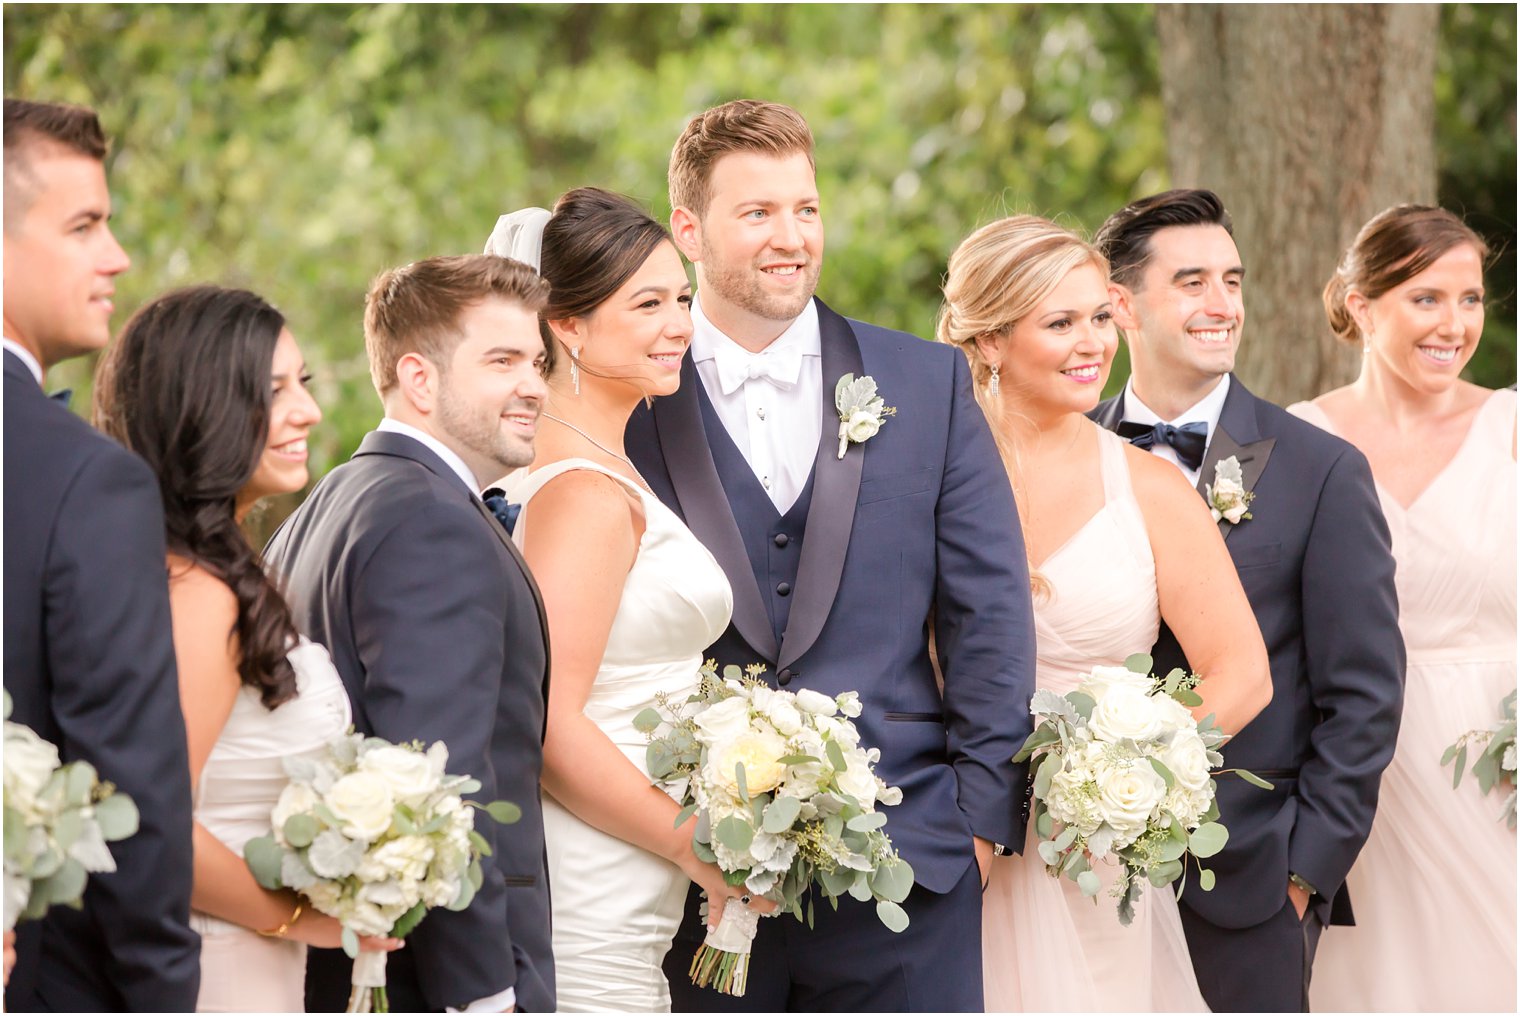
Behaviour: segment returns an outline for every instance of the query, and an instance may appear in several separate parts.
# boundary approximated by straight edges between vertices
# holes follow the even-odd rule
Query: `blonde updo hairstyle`
[[[1403,203],[1389,208],[1367,221],[1345,252],[1323,291],[1323,300],[1331,331],[1338,339],[1359,345],[1364,339],[1345,302],[1352,290],[1372,301],[1422,272],[1448,252],[1463,245],[1471,245],[1485,261],[1490,249],[1480,236],[1453,213],[1442,208]]]
[[[1017,323],[1034,311],[1073,270],[1091,264],[1108,276],[1108,263],[1098,249],[1077,235],[1047,219],[1030,215],[1014,215],[983,226],[964,239],[950,257],[936,332],[937,341],[959,348],[969,361],[975,396],[987,418],[1022,513],[1026,512],[1016,452],[1002,425],[1004,396],[990,392],[991,366],[978,339],[1006,337]],[[1049,595],[1049,583],[1031,567],[1031,589],[1038,595]]]

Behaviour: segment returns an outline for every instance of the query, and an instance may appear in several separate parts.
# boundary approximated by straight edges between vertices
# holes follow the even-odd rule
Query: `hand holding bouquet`
[[[1500,718],[1494,727],[1466,732],[1446,749],[1441,760],[1442,766],[1455,762],[1453,788],[1460,784],[1467,762],[1469,745],[1480,743],[1482,747],[1470,770],[1477,780],[1481,794],[1486,795],[1496,786],[1509,791],[1501,809],[1500,818],[1512,829],[1516,828],[1516,694],[1514,690],[1500,702]]]
[[[708,661],[696,692],[681,703],[660,699],[660,709],[645,709],[634,721],[650,738],[647,755],[650,774],[682,804],[677,826],[696,814],[693,848],[699,860],[717,864],[730,884],[769,899],[811,926],[814,908],[809,891],[816,886],[834,907],[845,893],[863,902],[875,899],[878,918],[895,932],[909,923],[901,904],[913,885],[912,868],[895,853],[883,827],[888,819],[875,806],[899,803],[903,796],[872,773],[880,751],[861,747],[852,718],[860,714],[859,696],[850,691],[834,698],[809,690],[792,693],[772,689],[758,676],[764,667],[752,666],[747,675],[730,665],[719,678],[716,663]],[[692,983],[738,997],[744,993],[757,916],[748,908],[728,906],[691,964]]]
[[[1224,847],[1229,832],[1219,823],[1212,769],[1223,764],[1217,748],[1227,737],[1209,717],[1199,724],[1186,707],[1202,704],[1194,689],[1199,679],[1178,669],[1161,679],[1150,676],[1151,657],[1141,653],[1127,659],[1124,667],[1097,667],[1069,694],[1037,690],[1030,705],[1038,723],[1014,760],[1039,759],[1034,778],[1034,820],[1040,856],[1053,876],[1071,878],[1087,896],[1096,896],[1102,885],[1090,862],[1116,858],[1123,868],[1114,889],[1120,922],[1128,925],[1145,881],[1158,888],[1184,877],[1187,854],[1196,862],[1215,854]],[[1214,887],[1214,873],[1198,864],[1200,887],[1206,891]],[[1233,770],[1244,780],[1270,789],[1270,784],[1243,770]]]
[[[130,797],[98,779],[95,768],[83,760],[62,764],[57,749],[24,725],[4,722],[4,930],[10,932],[19,920],[42,918],[49,907],[58,903],[80,909],[89,872],[113,872],[117,868],[106,843],[127,838],[137,831],[140,816]],[[13,705],[7,692],[4,698],[4,714],[8,719]]]
[[[484,881],[480,857],[491,853],[487,840],[473,829],[475,810],[486,810],[497,822],[513,823],[521,816],[517,806],[500,801],[483,806],[462,798],[480,789],[477,779],[446,775],[447,747],[440,741],[425,750],[420,742],[397,744],[351,732],[334,740],[320,756],[288,758],[284,764],[290,779],[271,814],[272,834],[249,841],[244,857],[259,883],[269,889],[288,887],[302,894],[318,910],[342,923],[343,948],[355,961],[349,1012],[387,1011],[384,952],[359,952],[358,935],[405,937],[433,907],[465,910]]]

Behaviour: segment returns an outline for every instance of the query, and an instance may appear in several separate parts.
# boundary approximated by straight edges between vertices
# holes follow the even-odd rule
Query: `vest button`
[[[784,597],[789,595],[791,588],[790,584],[783,581],[777,585],[776,590],[777,594]]]
[[[789,536],[785,533],[778,533],[773,538],[774,545],[779,548],[785,548],[789,543]]]
[[[788,668],[780,671],[777,678],[779,685],[784,686],[788,685],[791,681],[793,676],[793,671]]]

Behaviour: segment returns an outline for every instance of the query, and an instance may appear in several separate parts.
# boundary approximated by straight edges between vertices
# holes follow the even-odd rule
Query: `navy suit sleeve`
[[[490,751],[502,687],[506,591],[496,570],[482,565],[499,553],[483,520],[463,505],[439,503],[413,514],[386,535],[355,578],[351,601],[355,644],[364,668],[363,706],[374,735],[393,741],[445,742],[449,751],[448,772],[473,776],[483,786],[472,799],[488,802],[501,797]],[[496,864],[486,863],[482,889],[464,912],[433,910],[408,939],[424,998],[433,1009],[460,1008],[516,985],[505,883]],[[499,825],[477,815],[477,829],[496,851]]]
[[[1369,833],[1375,811],[1382,772],[1392,759],[1402,706],[1405,656],[1398,615],[1390,536],[1364,455],[1348,447],[1327,475],[1309,533],[1302,572],[1302,614],[1308,684],[1319,719],[1310,736],[1310,757],[1301,765],[1297,790],[1298,809],[1289,849],[1291,868],[1328,899],[1337,893]]]
[[[945,472],[936,511],[937,584],[935,602],[936,642],[944,680],[944,699],[949,753],[958,778],[958,802],[976,835],[1018,850],[1022,847],[1024,822],[1020,815],[1027,769],[1010,761],[1033,727],[1028,705],[1034,688],[1035,642],[1026,555],[1010,483],[986,421],[972,394],[970,373],[963,357],[956,356]]]
[[[93,875],[87,887],[88,916],[108,948],[102,976],[116,988],[129,1008],[140,1011],[193,1011],[199,988],[199,938],[188,926],[192,876],[191,801],[186,737],[179,699],[168,598],[163,515],[156,481],[144,462],[104,442],[86,461],[60,505],[44,567],[44,612],[52,682],[51,707],[61,733],[60,751],[66,760],[84,759],[135,801],[140,814],[139,832],[110,846],[118,871]]]

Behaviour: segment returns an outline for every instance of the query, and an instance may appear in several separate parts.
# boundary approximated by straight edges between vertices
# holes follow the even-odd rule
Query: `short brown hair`
[[[1182,226],[1216,225],[1233,235],[1231,218],[1218,195],[1207,189],[1175,189],[1137,200],[1114,213],[1102,224],[1092,243],[1108,261],[1112,280],[1138,291],[1143,270],[1152,253],[1151,237],[1161,229]]]
[[[108,151],[108,143],[95,112],[87,107],[65,104],[40,102],[6,97],[4,101],[4,196],[8,223],[19,221],[30,206],[34,191],[29,152],[34,146],[51,144],[80,155],[103,161]]]
[[[372,379],[382,397],[397,385],[396,363],[407,353],[418,353],[445,369],[461,337],[458,318],[465,309],[492,297],[515,302],[536,315],[546,304],[550,286],[530,268],[518,261],[487,254],[434,257],[382,272],[373,282],[365,299],[364,332]],[[553,346],[546,344],[548,363],[552,364]]]
[[[1453,213],[1443,208],[1403,203],[1384,210],[1366,223],[1346,250],[1322,293],[1331,331],[1341,340],[1358,345],[1363,340],[1359,329],[1344,303],[1349,292],[1355,290],[1371,301],[1422,272],[1447,252],[1464,244],[1473,246],[1482,261],[1490,251],[1481,237]]]
[[[710,109],[692,118],[673,147],[668,172],[669,194],[672,208],[685,207],[700,217],[705,214],[711,200],[710,180],[713,167],[722,156],[737,152],[750,152],[777,157],[803,153],[815,169],[812,134],[805,120],[797,111],[782,104],[741,98]]]

